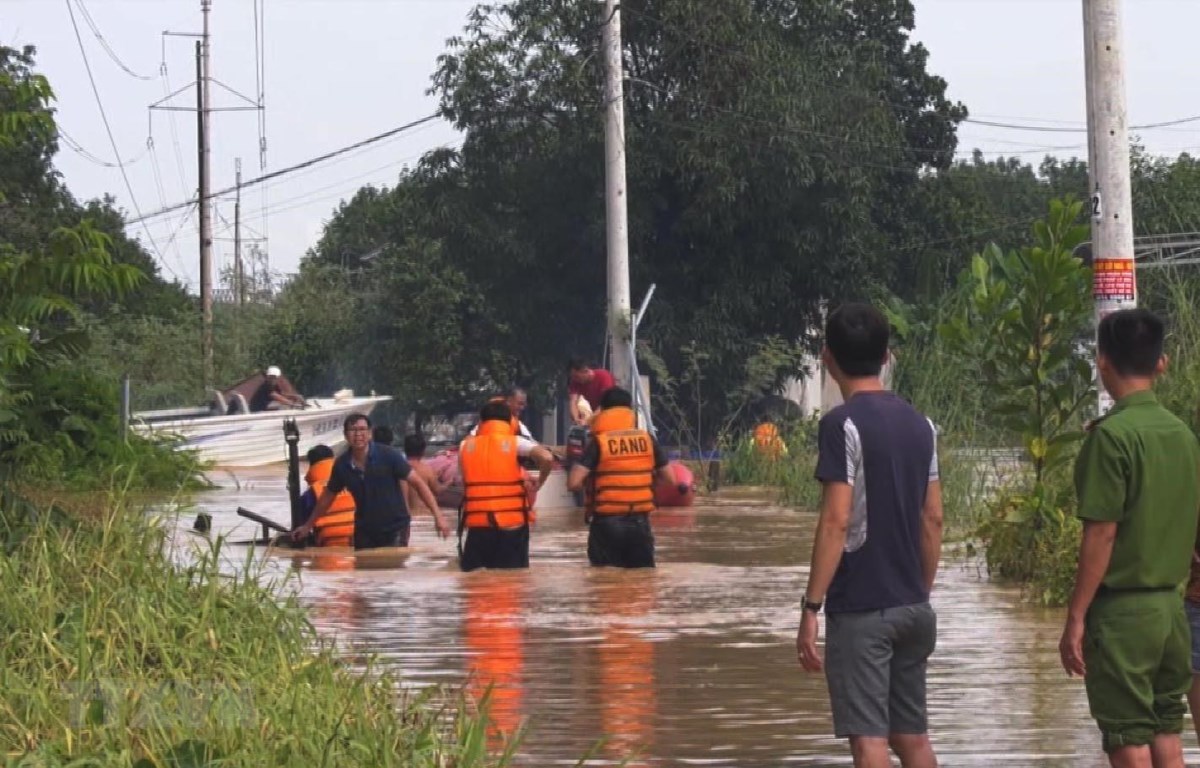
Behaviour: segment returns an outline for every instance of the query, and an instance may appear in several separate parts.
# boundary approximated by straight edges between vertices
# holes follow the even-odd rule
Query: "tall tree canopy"
[[[926,72],[926,50],[909,42],[914,10],[907,0],[814,1],[638,0],[623,3],[631,257],[635,292],[660,285],[645,331],[670,362],[687,341],[702,344],[714,370],[709,395],[717,407],[747,355],[746,339],[776,335],[799,340],[812,322],[823,299],[858,294],[866,282],[886,283],[893,266],[882,247],[898,218],[891,205],[918,184],[920,169],[948,166],[955,150],[955,125],[967,112],[945,99],[945,81]],[[546,370],[575,350],[599,352],[604,334],[605,260],[601,20],[594,5],[543,0],[478,5],[463,37],[452,40],[433,80],[444,114],[467,134],[461,151],[437,158],[428,167],[449,249],[523,338],[536,341],[530,368]],[[547,313],[566,310],[575,321],[540,331]]]

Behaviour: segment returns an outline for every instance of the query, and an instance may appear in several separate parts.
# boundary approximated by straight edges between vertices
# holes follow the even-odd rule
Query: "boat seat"
[[[247,401],[244,395],[239,392],[235,391],[231,394],[228,415],[241,414],[248,414],[251,412]]]
[[[228,406],[223,393],[218,390],[210,389],[209,391],[211,396],[210,407],[213,415],[222,416],[228,414]]]

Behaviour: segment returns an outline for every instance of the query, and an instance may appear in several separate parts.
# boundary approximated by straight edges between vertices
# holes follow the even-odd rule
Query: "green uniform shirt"
[[[1085,520],[1119,523],[1111,559],[1102,583],[1111,590],[1178,587],[1188,579],[1200,512],[1200,446],[1188,426],[1160,405],[1152,391],[1142,391],[1123,398],[1092,430],[1084,441],[1075,466],[1075,483],[1079,505],[1078,516]]]

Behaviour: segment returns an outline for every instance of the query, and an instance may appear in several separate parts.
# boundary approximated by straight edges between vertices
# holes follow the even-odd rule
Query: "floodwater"
[[[428,516],[415,520],[411,556],[356,569],[351,559],[270,557],[264,574],[300,569],[299,590],[317,628],[350,654],[373,651],[410,686],[461,685],[477,697],[490,685],[495,726],[506,732],[528,725],[517,763],[524,766],[572,766],[595,747],[587,765],[674,766],[849,765],[847,745],[833,738],[824,678],[803,673],[795,661],[794,637],[815,522],[813,513],[782,508],[735,489],[690,510],[661,510],[654,518],[660,566],[655,570],[626,572],[588,567],[585,551],[586,531],[577,513],[543,512],[534,530],[529,571],[459,573],[454,542],[437,540]],[[1081,682],[1064,676],[1056,652],[1063,613],[1024,605],[1015,589],[987,583],[978,564],[954,558],[940,569],[933,600],[939,619],[938,645],[928,672],[931,733],[943,766],[1105,766]],[[232,486],[200,495],[198,507],[214,516],[214,531],[249,538],[255,527],[234,514],[239,505],[286,523],[288,516],[282,470],[272,469],[223,478]],[[1200,762],[1191,731],[1184,734],[1190,764]],[[245,552],[230,548],[229,564],[244,562]]]

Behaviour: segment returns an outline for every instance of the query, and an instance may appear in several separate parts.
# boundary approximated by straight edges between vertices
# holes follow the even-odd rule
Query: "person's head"
[[[306,459],[309,465],[311,465],[323,460],[335,458],[334,451],[328,445],[320,444],[310,449],[306,454]]]
[[[836,380],[869,378],[878,377],[888,357],[889,324],[885,316],[873,306],[862,303],[848,303],[839,307],[829,315],[826,321],[824,347],[821,358]]]
[[[509,408],[513,416],[520,417],[527,404],[528,396],[524,389],[515,386],[508,389],[505,396],[505,401]]]
[[[480,415],[480,423],[491,421],[501,421],[507,424],[510,422],[512,416],[511,411],[507,403],[501,400],[492,400],[487,403],[481,408]]]
[[[593,378],[594,373],[589,365],[581,359],[574,358],[569,361],[567,366],[569,378],[572,383],[579,385],[587,384]]]
[[[1117,396],[1132,385],[1136,389],[1145,387],[1166,369],[1167,359],[1163,352],[1165,332],[1164,323],[1156,314],[1144,309],[1128,309],[1110,313],[1101,320],[1097,334],[1097,367],[1106,390]]]
[[[632,407],[632,396],[629,391],[618,387],[614,387],[609,389],[602,395],[600,404],[601,410],[618,407]]]
[[[363,449],[370,443],[372,436],[372,423],[367,415],[359,413],[351,413],[344,419],[344,435],[351,449]]]
[[[380,443],[386,445],[392,445],[394,441],[394,434],[392,429],[385,425],[379,425],[374,427],[372,435],[373,442]]]
[[[406,457],[410,458],[419,459],[424,457],[426,449],[426,442],[423,436],[419,434],[412,434],[405,436],[403,443],[403,449]]]
[[[265,372],[266,381],[273,383],[282,376],[281,369],[276,366],[269,366]]]

